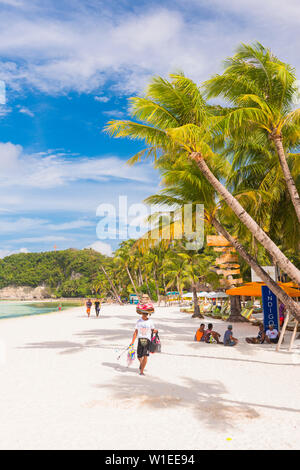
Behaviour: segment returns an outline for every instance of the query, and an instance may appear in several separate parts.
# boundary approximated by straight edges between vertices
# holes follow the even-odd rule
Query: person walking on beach
[[[90,316],[90,315],[92,304],[91,299],[88,299],[87,303],[86,301],[86,311],[89,318]]]
[[[94,303],[96,315],[98,318],[100,311],[100,307],[101,305],[99,300],[97,299]]]
[[[153,321],[149,317],[149,313],[146,311],[141,314],[141,318],[137,321],[131,344],[130,343],[130,347],[134,345],[136,338],[138,338],[137,355],[140,365],[139,369],[140,371],[140,375],[145,375],[144,370],[146,366],[149,355],[150,344],[152,336],[152,333],[157,333]]]

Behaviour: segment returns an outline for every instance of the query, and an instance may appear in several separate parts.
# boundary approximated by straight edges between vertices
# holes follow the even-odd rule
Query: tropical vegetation
[[[132,165],[145,158],[153,158],[155,164],[163,173],[163,183],[166,189],[151,199],[158,203],[162,201],[182,208],[184,203],[197,201],[205,204],[205,217],[207,223],[233,243],[240,256],[267,284],[299,320],[300,306],[290,298],[283,291],[259,265],[264,264],[276,264],[288,278],[300,285],[299,254],[299,167],[300,111],[295,105],[297,90],[296,74],[293,68],[278,59],[271,51],[258,43],[252,45],[241,45],[234,56],[226,60],[224,73],[210,79],[200,87],[182,73],[172,74],[169,80],[161,77],[154,77],[148,86],[145,95],[130,98],[132,120],[115,120],[108,123],[106,130],[113,136],[141,140],[147,147],[129,160]],[[225,106],[212,104],[209,100],[219,98],[226,101]]]

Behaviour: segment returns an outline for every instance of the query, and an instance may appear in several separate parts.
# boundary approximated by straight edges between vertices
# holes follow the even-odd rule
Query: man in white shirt
[[[278,330],[274,328],[273,324],[269,325],[269,329],[266,331],[265,338],[268,344],[269,343],[278,343],[279,337]]]
[[[133,345],[137,337],[138,339],[137,356],[140,362],[140,375],[145,375],[144,372],[149,354],[149,348],[151,340],[152,334],[157,332],[157,331],[152,320],[148,318],[148,314],[145,310],[141,316],[141,318],[137,321],[131,345]]]

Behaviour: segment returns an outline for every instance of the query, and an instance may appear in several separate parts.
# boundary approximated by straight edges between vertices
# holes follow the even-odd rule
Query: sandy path
[[[293,354],[283,351],[276,354],[274,345],[250,346],[243,341],[235,348],[195,343],[191,340],[200,322],[179,311],[178,307],[157,309],[153,319],[161,334],[163,353],[151,356],[145,378],[137,374],[137,360],[128,370],[125,355],[117,362],[118,349],[127,346],[131,338],[137,316],[132,306],[103,306],[101,318],[85,318],[83,310],[77,308],[61,313],[0,321],[0,449],[11,449],[257,449],[300,449],[300,341],[296,342]],[[249,324],[234,325],[234,335],[240,338],[255,334],[257,329]],[[215,322],[216,329],[224,333],[225,323]]]

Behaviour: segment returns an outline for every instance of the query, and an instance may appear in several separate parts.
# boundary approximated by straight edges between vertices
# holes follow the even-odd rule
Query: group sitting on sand
[[[213,330],[213,324],[209,322],[207,329],[205,329],[205,325],[206,324],[202,323],[197,331],[195,335],[195,341],[200,341],[207,343],[212,343],[223,344],[226,346],[234,346],[238,343],[237,339],[233,337],[232,332],[232,325],[229,325],[227,331],[225,332],[223,342],[220,341],[221,335],[217,332]]]
[[[250,337],[246,338],[246,342],[250,344],[262,344],[266,341],[269,344],[274,343],[272,344],[277,344],[279,340],[279,334],[278,330],[273,326],[275,325],[270,324],[266,332],[262,323],[259,327],[259,329],[257,337]]]
[[[209,322],[207,329],[205,329],[205,324],[201,323],[199,328],[196,332],[194,340],[199,342],[212,343],[222,344],[225,346],[234,346],[238,343],[238,339],[233,336],[233,325],[228,325],[227,329],[224,335],[223,342],[220,341],[220,334],[213,330],[213,324]],[[257,337],[247,337],[246,342],[250,344],[263,344],[265,341],[269,344],[274,343],[278,343],[279,339],[279,332],[271,323],[266,331],[261,323],[259,327],[259,329]]]

